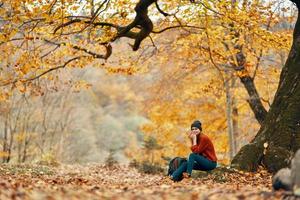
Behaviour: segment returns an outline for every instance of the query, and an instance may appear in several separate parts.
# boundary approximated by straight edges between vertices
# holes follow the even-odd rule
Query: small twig
[[[205,29],[204,27],[200,27],[188,25],[175,25],[177,26],[173,26],[167,27],[161,30],[157,31],[154,31],[153,29],[152,33],[158,34],[171,29],[178,28],[186,28],[184,27],[189,28],[201,29]]]
[[[270,101],[265,99],[261,97],[260,99],[264,102],[268,103],[268,104],[270,108],[271,104]]]
[[[0,85],[2,87],[10,85],[14,85],[19,81],[21,81],[23,83],[32,81],[38,79],[48,73],[55,70],[66,67],[67,65],[73,61],[77,60],[83,57],[87,57],[85,56],[77,56],[79,57],[75,57],[69,60],[62,65],[52,68],[51,68],[32,78],[26,79],[17,79],[10,82],[5,83]]]
[[[51,68],[35,77],[34,78],[26,79],[25,82],[32,81],[36,79],[38,79],[48,73],[55,70],[66,67],[68,64],[83,57],[87,57],[85,56],[78,56],[76,57],[75,57],[71,59],[70,59],[62,65],[52,68]]]
[[[50,5],[49,9],[48,14],[51,14],[53,9],[53,8],[57,2],[57,0],[53,0],[53,1]]]
[[[42,59],[47,56],[51,53],[58,49],[59,47],[60,46],[56,46],[56,47],[45,54],[40,57]]]
[[[158,49],[153,40],[151,36],[149,34],[149,37],[153,45],[156,49]]]

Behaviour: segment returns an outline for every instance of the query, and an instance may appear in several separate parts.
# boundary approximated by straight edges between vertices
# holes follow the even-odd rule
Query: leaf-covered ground
[[[195,173],[191,179],[185,179],[181,182],[175,183],[171,181],[165,175],[152,175],[140,173],[135,169],[123,166],[119,166],[112,168],[105,167],[100,165],[88,165],[84,166],[76,165],[63,165],[56,167],[52,167],[25,165],[20,166],[4,165],[0,165],[0,199],[20,199],[24,200],[31,199],[37,200],[44,199],[50,200],[55,199],[82,199],[86,200],[93,199],[193,199],[275,199],[281,199],[283,195],[282,192],[272,192],[271,187],[271,175],[263,171],[256,173],[237,173],[218,171],[210,174],[204,173]]]

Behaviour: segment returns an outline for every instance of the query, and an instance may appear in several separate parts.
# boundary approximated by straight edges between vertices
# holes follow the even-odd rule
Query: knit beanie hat
[[[191,125],[191,130],[192,128],[192,127],[196,127],[200,130],[202,131],[202,125],[200,121],[199,120],[195,120]]]

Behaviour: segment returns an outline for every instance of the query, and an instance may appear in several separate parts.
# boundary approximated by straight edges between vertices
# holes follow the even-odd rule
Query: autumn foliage
[[[219,164],[227,166],[240,148],[251,141],[263,123],[272,103],[282,70],[292,44],[293,32],[297,11],[295,6],[288,1],[213,0],[208,1],[152,0],[129,1],[95,0],[5,0],[0,2],[0,156],[2,163],[36,163],[38,167],[21,165],[25,173],[13,172],[20,169],[6,164],[0,167],[1,178],[0,185],[0,198],[33,199],[48,198],[51,192],[57,199],[66,197],[83,198],[122,198],[121,192],[129,199],[144,196],[148,198],[188,198],[197,199],[201,189],[203,198],[218,199],[226,193],[228,198],[265,197],[280,198],[281,193],[267,193],[270,189],[270,174],[261,169],[258,173],[244,174],[240,172],[220,174],[206,174],[205,178],[192,180],[183,187],[168,182],[167,178],[160,175],[144,175],[141,171],[162,172],[170,158],[177,156],[186,157],[190,152],[190,142],[186,135],[192,121],[199,118],[203,125],[203,132],[211,138],[215,147]],[[64,165],[64,163],[108,162],[110,167],[101,165],[81,166]],[[117,164],[135,163],[137,170]],[[39,164],[59,167],[39,168]]]

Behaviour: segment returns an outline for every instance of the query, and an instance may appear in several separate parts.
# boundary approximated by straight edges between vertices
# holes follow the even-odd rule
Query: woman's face
[[[191,129],[192,133],[198,135],[200,132],[199,128],[195,127],[192,127]]]

